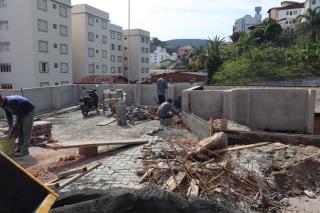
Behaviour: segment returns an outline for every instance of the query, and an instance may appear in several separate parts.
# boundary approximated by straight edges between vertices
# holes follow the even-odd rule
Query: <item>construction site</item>
[[[165,97],[173,99],[179,115],[168,119],[159,119],[157,115],[158,110],[156,84],[71,85],[20,90],[0,91],[4,95],[20,95],[28,98],[36,107],[31,140],[30,154],[19,158],[11,157],[11,149],[1,144],[2,154],[0,164],[3,171],[0,180],[0,185],[4,192],[1,196],[0,212],[106,212],[110,213],[123,212],[177,212],[320,212],[320,90],[312,87],[224,86],[205,86],[195,83],[177,83],[168,85]],[[94,111],[83,114],[79,102],[83,89],[96,89],[99,100],[99,114]],[[6,131],[7,125],[5,117],[0,122],[1,131]]]

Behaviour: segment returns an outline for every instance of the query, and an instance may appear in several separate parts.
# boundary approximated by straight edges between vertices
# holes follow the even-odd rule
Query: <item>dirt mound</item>
[[[111,213],[150,213],[148,212],[157,213],[169,212],[172,213],[200,213],[223,212],[236,212],[220,205],[214,201],[197,198],[184,199],[172,193],[156,191],[148,189],[138,190],[136,191],[127,189],[115,188],[107,191],[95,190],[85,189],[87,190],[64,194],[59,201],[56,202],[51,212],[54,213],[62,213],[66,212],[71,213],[88,213],[92,212]]]
[[[307,189],[314,189],[320,187],[320,157],[313,157],[289,166],[284,170],[274,172],[270,175],[273,177],[273,181],[278,189],[283,193],[290,195],[298,195],[303,194],[303,191]]]

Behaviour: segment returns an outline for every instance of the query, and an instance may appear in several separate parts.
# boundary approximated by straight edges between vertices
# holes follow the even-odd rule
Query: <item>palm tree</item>
[[[222,46],[225,41],[224,38],[220,38],[219,36],[216,36],[212,39],[208,38],[208,44],[207,54],[208,58],[207,60],[208,78],[207,80],[209,84],[210,83],[213,75],[219,69],[223,62],[222,58],[223,54],[222,50]]]
[[[238,54],[241,55],[243,53],[248,51],[255,46],[255,39],[252,39],[249,33],[243,33],[240,37],[237,43],[236,42],[237,51],[238,49]]]
[[[310,42],[313,43],[314,43],[320,39],[320,7],[318,7],[313,10],[312,9],[308,9],[306,14],[302,15],[300,15],[296,18],[303,21],[297,26],[297,31],[308,36]]]

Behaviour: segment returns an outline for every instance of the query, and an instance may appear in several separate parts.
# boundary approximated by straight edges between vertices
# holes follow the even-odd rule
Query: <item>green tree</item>
[[[208,41],[209,45],[207,51],[208,57],[207,61],[208,79],[208,83],[210,83],[213,75],[219,69],[223,63],[223,53],[222,46],[225,41],[224,38],[220,38],[219,36],[215,36],[213,39],[209,39]]]
[[[300,33],[307,35],[310,42],[313,43],[314,43],[320,39],[320,7],[318,7],[313,10],[312,9],[308,9],[307,13],[303,15],[298,16],[297,18],[302,21],[297,27],[297,32]]]
[[[278,40],[283,30],[282,29],[281,25],[274,20],[273,19],[269,19],[265,22],[264,23],[264,36],[266,41],[274,42],[278,42]]]
[[[238,49],[238,54],[240,55],[248,51],[255,46],[255,39],[252,39],[250,35],[251,34],[245,33],[241,35],[237,43],[236,42],[237,51]]]

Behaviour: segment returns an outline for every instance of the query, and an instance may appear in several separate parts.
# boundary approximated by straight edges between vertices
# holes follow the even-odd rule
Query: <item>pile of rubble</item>
[[[220,132],[197,143],[191,142],[182,137],[169,139],[160,145],[159,151],[151,147],[145,146],[143,150],[143,162],[145,169],[140,175],[142,175],[140,182],[144,182],[150,187],[154,189],[170,191],[185,197],[196,196],[208,198],[217,201],[223,205],[242,210],[266,210],[275,211],[288,206],[288,197],[304,194],[314,195],[320,192],[320,182],[319,178],[320,170],[320,149],[313,147],[306,147],[285,145],[280,143],[262,143],[240,146],[228,147],[228,141],[227,137],[224,133]]]
[[[51,140],[52,138],[52,123],[48,121],[35,121],[33,124],[32,135],[31,140],[31,144],[33,145],[37,145],[40,143]]]

